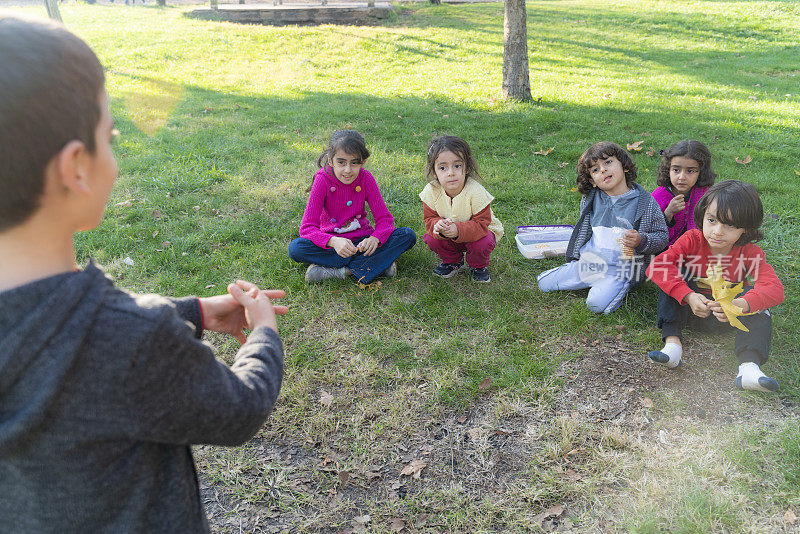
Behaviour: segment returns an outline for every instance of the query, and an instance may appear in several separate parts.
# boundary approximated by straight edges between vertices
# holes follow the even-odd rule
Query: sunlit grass
[[[774,353],[766,370],[783,384],[782,395],[799,398],[800,226],[796,196],[800,167],[800,69],[800,6],[784,1],[574,1],[528,1],[528,27],[533,103],[502,101],[502,4],[446,5],[406,4],[382,27],[262,27],[198,21],[185,17],[186,8],[62,5],[65,24],[88,40],[106,67],[113,112],[122,136],[115,150],[122,170],[102,226],[77,238],[79,257],[95,256],[127,288],[175,294],[217,294],[235,277],[249,278],[263,286],[287,288],[291,313],[280,321],[287,352],[287,379],[269,433],[306,439],[349,433],[342,446],[367,463],[389,448],[384,437],[411,435],[425,414],[464,408],[486,396],[544,390],[552,368],[569,355],[551,340],[617,335],[616,326],[627,325],[626,340],[647,350],[660,339],[655,326],[655,288],[641,287],[612,317],[596,317],[584,307],[585,292],[543,295],[535,287],[535,274],[559,261],[524,261],[512,242],[516,225],[576,222],[579,198],[573,190],[576,159],[590,144],[605,139],[624,144],[644,140],[643,151],[634,154],[642,184],[652,191],[659,158],[645,155],[690,137],[709,145],[719,177],[749,181],[759,187],[767,214],[763,247],[786,287],[787,302],[774,310]],[[367,161],[398,223],[423,232],[419,199],[427,140],[436,133],[454,133],[470,142],[506,233],[491,259],[492,285],[476,287],[465,275],[445,282],[430,275],[436,260],[421,242],[399,260],[400,276],[371,292],[341,282],[310,288],[303,280],[304,268],[287,259],[286,246],[297,233],[315,161],[333,130],[344,127],[362,130],[374,155]],[[688,514],[685,523],[669,521],[657,514],[636,524],[642,532],[668,525],[681,529],[738,528],[740,519],[729,506],[699,490],[675,505]],[[419,494],[410,504],[421,508],[471,502],[465,510],[442,511],[443,525],[469,525],[497,503],[477,500],[461,486]],[[333,393],[343,412],[319,411],[319,389]],[[504,510],[485,525],[519,526]],[[235,344],[212,336],[228,360]],[[543,483],[542,495],[561,498],[565,493]],[[736,375],[733,354],[720,372]],[[734,161],[749,155],[754,159],[746,166]],[[531,503],[536,501],[539,489],[529,487]],[[555,148],[544,158],[533,151]]]

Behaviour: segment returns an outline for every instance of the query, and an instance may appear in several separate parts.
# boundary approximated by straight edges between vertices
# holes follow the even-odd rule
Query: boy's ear
[[[86,157],[86,148],[83,142],[76,140],[72,140],[65,145],[62,149],[55,157],[55,164],[56,178],[59,185],[68,191],[81,195],[86,195],[91,193],[87,170],[85,169]]]

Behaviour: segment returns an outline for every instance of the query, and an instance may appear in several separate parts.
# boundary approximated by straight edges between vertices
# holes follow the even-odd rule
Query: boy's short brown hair
[[[104,72],[98,58],[86,43],[59,24],[47,21],[20,17],[0,12],[0,141],[0,233],[24,222],[37,210],[44,187],[45,170],[50,162],[69,141],[80,140],[91,154],[95,149],[95,130],[102,116],[98,100],[104,85]]]

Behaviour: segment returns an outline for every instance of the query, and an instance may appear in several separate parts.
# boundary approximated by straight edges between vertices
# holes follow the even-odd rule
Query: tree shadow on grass
[[[527,24],[532,63],[541,62],[563,65],[574,65],[574,57],[561,59],[548,54],[547,43],[555,44],[552,50],[573,51],[574,55],[605,69],[616,68],[629,72],[631,63],[638,63],[643,68],[665,68],[672,72],[700,81],[740,87],[752,91],[754,85],[770,74],[777,61],[791,66],[800,48],[790,34],[777,28],[755,27],[750,19],[741,21],[724,13],[712,17],[674,12],[620,8],[602,10],[570,4],[548,3],[528,5]],[[407,16],[388,24],[425,28],[431,25],[430,19],[435,16],[436,26],[495,36],[486,40],[502,47],[502,20],[495,24],[487,21],[496,19],[498,6],[494,5],[476,6],[448,6],[444,8],[426,8],[425,17]],[[470,18],[476,11],[486,15]],[[669,43],[666,47],[655,43]],[[426,10],[436,10],[434,15]]]

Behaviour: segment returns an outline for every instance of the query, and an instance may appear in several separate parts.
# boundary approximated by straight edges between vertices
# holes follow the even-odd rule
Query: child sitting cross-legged
[[[209,532],[190,446],[197,443],[232,445],[244,443],[259,430],[276,402],[283,375],[283,351],[275,316],[287,309],[271,305],[270,298],[283,297],[283,291],[263,291],[244,281],[229,285],[227,294],[204,298],[169,299],[155,295],[135,295],[119,289],[91,260],[82,270],[75,266],[74,234],[98,226],[118,171],[111,144],[115,135],[102,66],[87,44],[58,24],[0,15],[0,301],[0,533]],[[231,367],[217,360],[211,347],[199,341],[204,329],[231,334],[243,343]],[[252,329],[245,339],[243,328]]]
[[[752,243],[763,237],[760,227],[763,219],[763,206],[754,186],[735,180],[726,180],[713,185],[698,203],[694,213],[695,228],[685,233],[663,253],[655,258],[646,273],[661,289],[657,303],[658,323],[665,344],[663,348],[649,353],[650,360],[670,368],[676,367],[683,361],[682,332],[691,318],[694,326],[715,331],[736,331],[735,351],[740,363],[735,385],[742,390],[775,391],[779,388],[777,381],[765,375],[759,368],[767,361],[771,345],[772,319],[768,309],[784,301],[783,286],[760,248]],[[715,287],[718,292],[726,288],[729,295],[725,302],[720,296],[714,297]],[[730,323],[738,324],[735,330]]]
[[[352,279],[368,285],[379,276],[395,277],[397,273],[396,259],[416,244],[416,234],[409,228],[394,226],[394,219],[384,201],[375,178],[364,166],[370,155],[363,135],[354,130],[337,130],[332,135],[327,148],[317,159],[318,170],[314,176],[307,205],[304,212],[298,237],[290,243],[288,249],[289,257],[296,262],[309,264],[305,276],[307,282],[316,283],[329,279]],[[367,205],[372,214],[374,225],[370,222]]]

